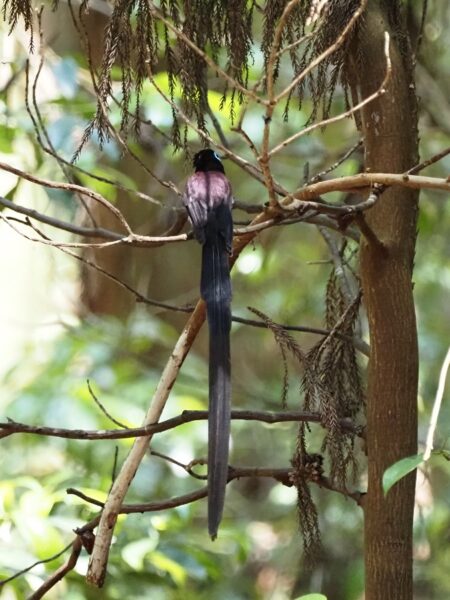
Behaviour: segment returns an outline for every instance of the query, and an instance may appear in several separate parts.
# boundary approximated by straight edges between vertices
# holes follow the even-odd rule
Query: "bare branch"
[[[27,208],[10,201],[7,199],[0,196],[0,205],[10,209],[18,213],[22,214],[46,224],[50,225],[58,229],[79,235],[85,237],[102,238],[110,240],[123,240],[123,235],[119,233],[99,227],[88,227],[78,226],[46,215],[34,209]]]
[[[124,429],[128,429],[128,427],[116,419],[110,414],[99,400],[94,392],[91,387],[89,379],[87,379],[86,384],[87,382],[88,389],[91,396],[94,401],[104,415],[112,422],[118,426]]]
[[[302,201],[308,201],[333,191],[346,191],[371,188],[377,184],[389,186],[396,185],[416,189],[435,189],[450,192],[450,178],[442,178],[410,175],[406,174],[371,173],[367,172],[320,182],[300,188],[290,197],[286,198],[282,205],[283,210],[297,210],[302,206]],[[345,205],[337,206],[327,204],[325,209],[321,204],[311,203],[306,204],[320,211],[327,211],[345,214],[357,213],[368,209],[374,204],[365,201],[355,205]],[[293,202],[289,203],[290,198],[294,198]]]
[[[137,504],[123,504],[120,510],[120,514],[127,514],[153,512],[169,509],[190,503],[206,497],[208,492],[206,486],[196,491],[173,498],[161,501]],[[235,467],[230,465],[228,469],[228,482],[246,477],[250,477],[271,478],[288,487],[292,487],[294,484],[292,480],[292,467],[288,468],[252,467]],[[359,491],[354,492],[334,486],[327,477],[322,477],[311,479],[311,482],[331,491],[336,492],[352,499],[359,505],[363,494]],[[93,505],[100,507],[105,507],[103,503],[73,488],[67,488],[66,493],[77,496]],[[187,465],[180,465],[186,471]]]
[[[127,283],[112,273],[104,269],[92,261],[83,256],[64,248],[59,247],[57,246],[60,251],[64,253],[94,269],[126,290],[135,296],[137,302],[139,302],[164,309],[171,310],[175,310],[181,312],[192,312],[193,308],[186,308],[174,306],[170,304],[151,299],[145,296]],[[39,232],[42,237],[42,232]],[[0,212],[0,219],[2,216]]]
[[[185,464],[165,454],[158,452],[154,450],[150,450],[150,454],[157,457],[162,459],[181,468],[195,479],[203,480],[207,480],[207,475],[199,475],[193,470],[193,466],[199,464],[203,465],[207,463],[203,459],[191,461],[189,464]]]
[[[54,572],[29,598],[29,600],[37,600],[41,598],[62,579],[69,572],[75,567],[83,546],[81,538],[77,536],[72,544],[72,551],[66,563]]]
[[[317,334],[327,336],[332,332],[326,329],[302,326],[287,325],[274,322],[276,326],[287,331],[294,331]],[[370,347],[365,341],[357,337],[350,337],[340,332],[336,332],[336,336],[351,342],[355,347],[358,350],[367,357],[370,355]],[[263,320],[259,321],[233,316],[232,320],[243,324],[266,329],[269,326]],[[253,310],[250,306],[249,310]]]
[[[207,486],[193,492],[162,501],[138,504],[123,504],[119,510],[119,514],[131,514],[149,512],[154,512],[173,508],[191,503],[203,498],[207,497]],[[66,493],[70,495],[74,495],[92,504],[103,508],[105,504],[73,488],[67,488]]]
[[[44,235],[33,225],[29,219],[23,224],[28,225],[40,234],[41,238],[32,237],[21,231],[10,222],[12,220],[0,213],[0,218],[12,228],[17,233],[29,241],[36,242],[61,249],[72,248],[96,248],[101,249],[121,245],[126,245],[142,247],[155,247],[169,243],[175,243],[188,240],[192,237],[188,234],[181,234],[173,236],[143,236],[132,233],[124,238],[123,236],[116,240],[96,243],[92,242],[67,242],[55,241]]]
[[[348,272],[344,266],[343,253],[343,249],[338,247],[338,241],[334,235],[324,228],[319,227],[319,231],[328,246],[333,264],[336,277],[340,283],[340,288],[346,303],[348,305],[353,301],[355,293],[355,285],[353,285],[348,276]]]
[[[183,424],[208,419],[208,411],[185,411],[179,415],[161,422],[149,424],[142,427],[107,430],[91,430],[69,429],[53,427],[27,425],[10,419],[6,422],[0,422],[0,438],[7,437],[16,433],[24,433],[69,439],[76,439],[89,441],[119,439],[140,438],[173,429]],[[291,411],[275,412],[244,410],[231,410],[231,420],[258,421],[273,424],[281,422],[303,422],[301,421],[320,423],[321,419],[320,414],[306,411]],[[341,425],[344,430],[355,432],[359,429],[349,419],[342,419]]]
[[[41,564],[45,564],[54,561],[60,557],[72,546],[73,542],[69,544],[57,553],[45,559],[42,559],[37,561],[25,568],[17,572],[13,575],[7,578],[0,581],[0,587],[13,580],[28,572],[35,567]]]
[[[266,103],[266,109],[264,117],[264,124],[261,155],[257,158],[264,175],[265,183],[268,192],[271,205],[276,206],[276,200],[273,177],[269,166],[269,162],[271,157],[269,150],[270,136],[270,130],[273,113],[277,104],[275,99],[274,84],[274,74],[276,61],[278,60],[278,53],[280,48],[282,35],[288,17],[290,13],[297,4],[299,0],[290,0],[286,5],[282,13],[276,28],[266,68],[266,77],[267,93],[268,99]]]
[[[114,215],[125,229],[128,234],[132,234],[130,227],[121,212],[109,202],[104,197],[88,188],[76,184],[57,182],[43,179],[21,170],[6,163],[0,161],[0,169],[16,175],[20,178],[22,178],[47,188],[56,189],[62,189],[75,192],[80,193],[101,204]]]
[[[363,143],[363,139],[361,139],[350,148],[333,164],[322,171],[318,173],[314,176],[308,181],[308,185],[309,185],[322,180],[328,174],[337,168],[347,160],[358,148],[362,147]]]
[[[450,147],[445,148],[445,149],[426,160],[413,167],[407,171],[407,174],[411,175],[419,172],[429,166],[437,162],[449,154],[450,154]]]

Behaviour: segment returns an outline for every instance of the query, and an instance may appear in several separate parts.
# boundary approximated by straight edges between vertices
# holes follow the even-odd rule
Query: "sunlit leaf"
[[[17,129],[0,123],[0,153],[10,154],[13,153],[13,141],[15,137],[19,133]]]
[[[419,466],[423,460],[423,454],[419,454],[412,456],[403,458],[392,465],[384,472],[382,482],[384,494],[386,495],[393,485]]]
[[[297,597],[295,600],[327,600],[327,597],[321,594],[315,593],[311,593],[313,594],[309,594]]]

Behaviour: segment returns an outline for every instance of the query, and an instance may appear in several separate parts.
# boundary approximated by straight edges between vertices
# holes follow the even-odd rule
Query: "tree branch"
[[[17,572],[13,575],[7,578],[0,581],[0,587],[4,586],[7,583],[15,579],[28,572],[36,566],[50,562],[54,561],[64,554],[73,544],[73,541],[57,553],[45,559],[42,559],[37,561],[25,568]]]
[[[0,439],[16,433],[24,433],[59,438],[84,440],[89,441],[119,439],[138,438],[147,436],[173,429],[183,424],[208,419],[208,411],[186,411],[175,417],[159,422],[149,424],[136,428],[126,428],[107,430],[91,430],[71,429],[47,426],[25,424],[9,419],[5,422],[0,422]],[[288,411],[276,412],[245,410],[231,410],[231,420],[258,421],[273,424],[281,422],[309,422],[322,423],[320,414],[309,411]],[[355,433],[361,430],[348,419],[341,419],[341,426],[343,430]]]
[[[44,223],[61,230],[85,237],[102,238],[109,240],[123,240],[123,235],[119,233],[99,227],[88,227],[78,226],[46,215],[34,209],[30,209],[12,202],[4,197],[0,196],[0,205],[20,214],[23,214],[40,222]]]
[[[48,578],[29,598],[29,600],[37,600],[41,598],[69,572],[75,567],[83,546],[81,538],[77,536],[72,544],[72,551],[67,561]]]
[[[129,235],[132,234],[131,229],[123,215],[120,211],[101,195],[83,186],[77,185],[77,184],[57,182],[43,179],[23,171],[4,162],[0,162],[0,169],[16,175],[20,178],[22,178],[47,188],[58,189],[62,189],[75,192],[80,193],[101,204],[115,216]]]
[[[151,435],[136,439],[112,487],[101,516],[97,535],[87,574],[87,580],[94,585],[99,586],[103,585],[110,546],[116,521],[124,498],[151,440]],[[144,425],[153,424],[158,421],[186,356],[205,319],[205,307],[203,301],[199,301],[196,306],[173,350],[164,369],[145,418]],[[234,238],[231,265],[235,262],[243,248],[254,239],[256,233],[248,233]],[[262,213],[253,220],[253,224],[263,222],[273,215]]]
[[[319,203],[303,205],[301,201],[306,202],[324,194],[336,191],[348,191],[358,189],[370,188],[376,184],[391,186],[395,185],[415,189],[435,189],[450,192],[450,178],[442,178],[410,175],[406,173],[393,174],[385,173],[372,173],[366,172],[355,175],[342,177],[320,182],[300,188],[292,195],[293,201],[282,205],[283,210],[297,210],[301,207],[310,205],[319,211],[327,212],[327,211],[344,214],[351,214],[366,210],[373,205],[367,206],[365,201],[355,205],[326,205],[326,209]],[[286,201],[290,200],[289,196]]]

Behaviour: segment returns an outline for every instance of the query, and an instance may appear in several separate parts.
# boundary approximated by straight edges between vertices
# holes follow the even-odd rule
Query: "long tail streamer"
[[[223,511],[228,474],[228,459],[229,451],[231,388],[230,378],[231,370],[230,363],[231,289],[228,256],[225,240],[218,234],[207,239],[203,246],[201,285],[201,294],[206,303],[209,332],[209,389],[208,448],[208,530],[212,539],[216,538]]]

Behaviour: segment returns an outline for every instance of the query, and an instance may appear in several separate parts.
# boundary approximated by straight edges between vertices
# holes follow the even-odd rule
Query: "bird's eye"
[[[213,152],[213,154],[215,158],[216,159],[220,162],[221,160],[217,153],[215,152]]]

